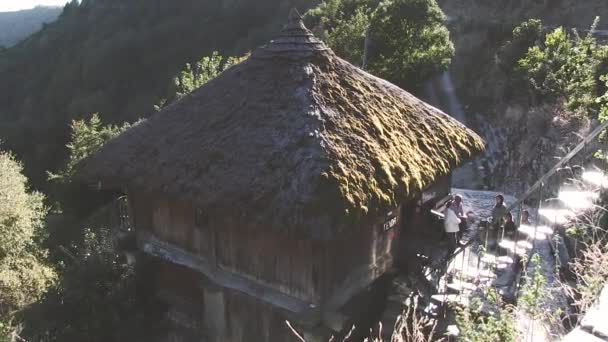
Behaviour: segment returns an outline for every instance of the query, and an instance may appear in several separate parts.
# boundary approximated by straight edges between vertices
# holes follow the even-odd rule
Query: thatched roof
[[[235,215],[261,227],[285,229],[313,229],[313,235],[325,234],[326,228],[339,227],[347,222],[394,207],[405,198],[420,191],[483,148],[483,142],[476,134],[449,116],[389,82],[373,76],[338,57],[306,29],[297,13],[292,13],[289,23],[277,39],[254,51],[250,58],[232,67],[210,82],[109,142],[97,153],[80,164],[83,179],[159,191],[170,195],[192,200],[211,215]]]

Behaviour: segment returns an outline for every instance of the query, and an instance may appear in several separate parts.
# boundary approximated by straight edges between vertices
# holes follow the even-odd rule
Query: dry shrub
[[[606,283],[608,283],[608,244],[602,240],[598,240],[587,244],[580,257],[574,260],[571,264],[571,270],[574,274],[576,278],[576,284],[565,286],[568,293],[574,300],[574,304],[581,314],[586,312],[596,300]]]
[[[418,298],[414,297],[410,302],[409,298],[406,304],[406,308],[401,315],[398,316],[389,341],[383,340],[382,335],[383,327],[380,322],[377,336],[373,336],[364,340],[365,342],[428,342],[433,341],[437,323],[436,320],[426,317],[421,317],[418,313]],[[294,329],[290,322],[286,321],[287,325],[294,335],[302,342],[306,342],[303,336]],[[354,325],[347,335],[343,338],[341,342],[348,342],[354,330]],[[333,336],[328,342],[337,342]]]

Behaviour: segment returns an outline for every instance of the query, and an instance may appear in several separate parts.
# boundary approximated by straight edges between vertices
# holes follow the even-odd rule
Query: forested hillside
[[[259,1],[235,0],[214,0],[208,1],[186,0],[119,0],[113,1],[73,1],[65,7],[58,20],[15,47],[0,53],[0,127],[0,136],[6,148],[15,152],[24,163],[26,173],[36,186],[40,186],[45,178],[45,170],[53,170],[64,158],[69,122],[98,111],[104,122],[133,121],[152,112],[155,104],[166,97],[167,88],[172,79],[185,64],[216,51],[229,55],[241,55],[272,37],[281,28],[290,9],[295,6],[302,11],[314,5],[316,1],[298,0],[263,0]]]
[[[61,7],[46,7],[40,6],[32,9],[10,12],[0,12],[0,47],[9,47],[26,38],[33,33],[41,29],[45,23],[50,23],[56,20],[61,12]]]

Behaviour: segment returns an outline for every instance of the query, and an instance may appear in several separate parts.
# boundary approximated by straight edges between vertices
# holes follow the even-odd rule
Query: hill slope
[[[306,0],[206,0],[112,0],[108,1],[83,1],[80,6],[73,2],[64,9],[58,20],[16,46],[0,54],[0,139],[24,161],[27,175],[39,186],[44,183],[45,171],[56,167],[62,160],[70,120],[98,111],[105,122],[133,121],[150,113],[159,99],[165,96],[170,81],[185,64],[217,50],[226,55],[241,55],[276,35],[285,22],[290,8],[295,7],[303,11],[317,2]]]
[[[10,47],[34,33],[42,28],[44,23],[49,23],[55,21],[61,12],[63,10],[59,7],[46,7],[40,6],[32,9],[12,12],[0,12],[0,46]]]

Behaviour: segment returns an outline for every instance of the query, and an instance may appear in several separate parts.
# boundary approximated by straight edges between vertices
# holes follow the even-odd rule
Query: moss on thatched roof
[[[236,215],[255,225],[285,229],[312,229],[315,236],[352,219],[394,207],[404,199],[417,193],[461,163],[483,149],[483,142],[475,133],[447,115],[394,85],[365,72],[338,57],[304,27],[298,15],[294,15],[279,38],[253,52],[250,58],[232,67],[193,93],[125,132],[80,165],[81,175],[86,179],[154,190],[195,201],[199,207],[214,215]]]

